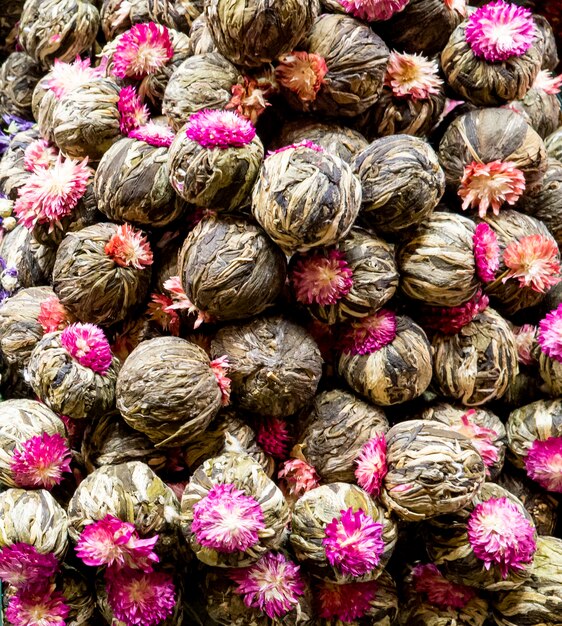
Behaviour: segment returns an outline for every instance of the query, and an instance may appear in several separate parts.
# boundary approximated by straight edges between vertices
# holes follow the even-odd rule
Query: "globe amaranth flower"
[[[456,307],[424,307],[422,315],[422,325],[424,329],[445,334],[457,334],[465,326],[476,318],[476,316],[487,308],[489,304],[489,297],[480,290],[479,290],[472,299],[465,303]]]
[[[290,273],[290,280],[295,292],[296,299],[303,304],[309,304],[316,303],[323,306],[335,304],[351,290],[353,283],[353,273],[346,260],[344,253],[333,248],[326,254],[313,253],[299,256]]]
[[[160,572],[146,572],[136,569],[110,567],[106,571],[105,579],[108,596],[108,602],[116,619],[130,626],[155,626],[163,621],[173,613],[176,603],[176,593],[172,577],[168,574]]]
[[[538,340],[541,350],[546,356],[559,362],[562,362],[562,303],[556,309],[548,313],[544,319],[539,322]]]
[[[230,403],[231,381],[226,374],[230,366],[229,361],[226,355],[210,361],[210,366],[215,376],[221,392],[222,401],[222,405],[226,406]]]
[[[58,99],[78,87],[95,79],[103,77],[105,75],[107,60],[103,59],[99,66],[94,68],[91,65],[89,58],[82,60],[78,55],[72,63],[68,63],[55,59],[50,75],[45,82],[45,87],[52,91]]]
[[[261,418],[257,427],[256,440],[265,453],[277,459],[283,460],[289,455],[289,444],[291,440],[286,421],[280,418],[269,417],[267,418]]]
[[[500,265],[500,247],[495,233],[488,224],[482,222],[477,225],[473,237],[473,247],[477,276],[485,283],[493,281]]]
[[[42,327],[45,333],[48,333],[62,330],[72,322],[72,318],[70,314],[64,306],[56,296],[52,296],[41,302],[39,314],[37,320]]]
[[[283,617],[298,605],[299,599],[303,594],[305,589],[305,584],[300,572],[300,567],[295,564],[281,553],[275,553],[269,552],[254,564],[246,568],[234,570],[229,576],[237,583],[236,592],[244,597],[244,603],[249,607],[261,610],[271,619]]]
[[[528,475],[542,487],[547,490],[553,492],[562,493],[562,437],[551,437],[543,441],[537,439],[533,441],[532,445],[525,460],[525,464]]]
[[[414,588],[417,593],[424,595],[431,604],[442,609],[463,609],[477,595],[470,587],[450,582],[445,578],[434,564],[419,564],[414,567],[412,571],[412,579]]]
[[[170,147],[175,135],[172,129],[168,125],[158,124],[151,121],[129,131],[128,136],[142,141],[156,147]]]
[[[340,620],[345,623],[352,622],[365,616],[371,607],[371,602],[375,599],[377,592],[377,585],[376,580],[362,583],[352,583],[341,585],[334,584],[326,582],[321,582],[316,594],[320,617],[326,619],[335,619]]]
[[[329,563],[346,575],[361,576],[370,572],[377,567],[384,549],[384,543],[382,537],[383,529],[382,524],[376,522],[361,509],[354,511],[351,507],[342,512],[339,518],[335,517],[325,528],[325,536],[322,543]]]
[[[562,87],[562,75],[554,76],[549,70],[540,70],[537,75],[533,83],[531,88],[537,90],[542,91],[550,95],[557,95],[560,91]]]
[[[379,434],[366,442],[361,449],[360,453],[355,462],[356,466],[355,473],[357,484],[373,497],[377,497],[380,493],[384,478],[387,472],[386,455],[386,439],[384,434]]]
[[[433,94],[439,93],[443,82],[438,76],[439,68],[436,61],[431,61],[422,55],[401,53],[393,51],[390,55],[385,78],[385,85],[391,89],[394,96],[398,98],[410,98],[414,100],[426,100]]]
[[[493,443],[498,436],[495,430],[480,426],[469,419],[477,412],[473,409],[469,409],[461,418],[461,424],[452,426],[453,429],[469,438],[481,457],[486,467],[488,468],[494,465],[497,461],[499,456],[497,447]]]
[[[392,342],[396,336],[396,317],[395,313],[386,309],[382,309],[377,312],[354,322],[350,323],[347,328],[343,330],[340,339],[341,350],[346,353],[365,355],[373,353]]]
[[[480,217],[484,218],[490,207],[495,215],[499,215],[501,206],[505,203],[514,205],[525,190],[525,178],[523,172],[516,167],[514,163],[510,162],[495,161],[488,163],[473,162],[465,166],[458,193],[459,197],[463,200],[462,209],[477,208]]]
[[[267,156],[268,157],[274,154],[281,153],[290,150],[301,148],[307,148],[312,150],[316,152],[324,152],[323,148],[317,144],[311,141],[307,140],[302,140],[302,141],[292,144],[287,145],[272,151],[268,151]]]
[[[324,83],[324,77],[328,73],[328,69],[325,59],[319,55],[302,51],[294,51],[280,57],[275,72],[275,76],[280,85],[286,89],[296,94],[301,101],[305,103],[315,101],[318,92]]]
[[[24,589],[42,584],[58,571],[59,565],[57,558],[51,553],[43,554],[38,552],[34,546],[20,542],[4,547],[0,552],[0,580],[10,584],[19,589]]]
[[[165,26],[149,22],[150,23],[136,24],[120,36],[113,58],[113,74],[120,78],[128,78],[141,79],[147,75],[152,74],[165,65],[175,55],[169,32]]]
[[[47,141],[42,139],[38,139],[30,143],[25,150],[24,155],[24,166],[27,171],[32,172],[38,167],[41,168],[48,168],[53,166],[56,162],[58,154],[58,150]]]
[[[297,498],[301,497],[305,493],[319,486],[320,482],[320,478],[315,468],[302,459],[289,459],[283,463],[278,473],[278,478],[283,481],[287,486],[289,494]]]
[[[93,324],[87,323],[74,323],[64,329],[61,334],[61,343],[64,349],[79,363],[83,366],[89,368],[102,375],[106,374],[112,362],[112,356],[109,343],[102,329]]]
[[[63,594],[55,590],[54,585],[25,590],[18,590],[14,595],[10,597],[8,606],[6,610],[6,618],[12,626],[63,626],[67,623],[65,621],[70,611],[69,607],[65,602]]]
[[[497,0],[479,8],[469,16],[466,28],[466,39],[474,54],[490,62],[504,61],[513,57],[522,56],[532,45],[535,34],[535,27],[530,10],[501,0]]]
[[[197,540],[202,546],[214,549],[223,553],[243,552],[260,542],[258,532],[265,528],[264,516],[260,504],[252,497],[247,495],[232,484],[215,484],[207,495],[193,506],[193,520],[191,529]]]
[[[370,22],[388,20],[396,13],[402,11],[410,0],[339,0],[341,5],[347,13],[362,20]]]
[[[28,488],[38,488],[51,489],[62,481],[64,473],[70,472],[71,454],[66,439],[57,433],[50,435],[46,432],[25,441],[14,449],[11,464],[12,475],[15,482],[19,487]]]
[[[528,287],[540,293],[544,293],[561,281],[559,251],[556,242],[550,238],[536,233],[511,242],[505,249],[503,255],[503,261],[508,270],[502,281],[505,282],[511,278],[517,278],[521,287]]]
[[[121,89],[119,93],[118,108],[120,115],[120,129],[121,133],[128,136],[134,130],[144,126],[148,123],[150,115],[147,106],[143,104],[134,87],[128,86]]]
[[[151,572],[153,568],[153,564],[159,561],[158,556],[152,551],[158,539],[158,535],[141,540],[134,525],[123,521],[111,515],[107,515],[104,519],[95,522],[85,527],[80,536],[75,549],[77,556],[87,565],[96,567],[103,566],[111,566],[126,567]]]
[[[519,362],[526,365],[532,365],[536,360],[533,352],[537,339],[537,333],[538,329],[536,326],[529,324],[525,324],[522,326],[513,328],[518,355]]]
[[[241,147],[249,143],[254,139],[256,131],[251,122],[233,111],[210,110],[206,109],[192,114],[188,122],[185,133],[189,139],[198,143],[202,146],[210,149],[214,148],[225,149],[231,147]]]
[[[522,569],[531,562],[536,549],[535,530],[533,526],[512,501],[504,497],[487,500],[477,505],[472,512],[467,525],[468,539],[476,557],[484,562],[484,568],[489,569],[493,566],[498,568],[503,578],[507,578],[512,570]]]
[[[146,237],[139,231],[134,229],[128,224],[122,224],[117,228],[117,232],[113,235],[106,245],[104,250],[107,255],[118,265],[122,267],[130,267],[141,270],[145,267],[150,266],[153,262],[153,255]]]

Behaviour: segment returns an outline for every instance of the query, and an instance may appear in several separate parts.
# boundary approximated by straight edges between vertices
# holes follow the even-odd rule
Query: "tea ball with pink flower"
[[[269,551],[279,549],[287,538],[287,527],[289,520],[289,508],[281,491],[251,456],[240,452],[226,450],[222,455],[206,460],[193,474],[184,492],[181,504],[183,533],[198,559],[208,565],[227,568],[244,567],[255,563]]]
[[[33,59],[23,52],[12,52],[0,66],[0,110],[3,115],[13,115],[26,118],[31,118],[31,107],[33,91],[37,83],[43,75],[42,69],[35,63]]]
[[[538,355],[540,376],[545,383],[547,392],[554,397],[559,397],[562,393],[562,356],[560,331],[562,315],[562,306],[559,304],[556,309],[551,310],[539,323],[538,336],[537,338],[540,348]]]

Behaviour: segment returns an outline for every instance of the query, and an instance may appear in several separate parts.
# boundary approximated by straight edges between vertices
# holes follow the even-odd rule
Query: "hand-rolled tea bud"
[[[545,146],[547,151],[547,155],[558,160],[558,161],[562,161],[562,127],[548,136],[545,140]]]
[[[96,604],[94,590],[90,582],[83,573],[71,566],[63,563],[59,577],[59,585],[66,604],[69,609],[67,620],[67,624],[71,624],[74,626],[88,626],[95,610]]]
[[[305,251],[315,247],[335,244],[349,232],[359,212],[361,201],[361,185],[359,180],[352,172],[351,167],[340,159],[325,152],[320,147],[306,143],[280,149],[266,159],[253,192],[252,211],[255,218],[273,240],[288,255],[298,251]]]
[[[19,188],[24,185],[31,173],[25,168],[25,159],[24,154],[28,146],[39,138],[39,134],[36,125],[27,130],[16,133],[12,138],[0,161],[0,187],[5,195],[12,201],[16,201]]]
[[[202,13],[192,23],[190,31],[190,51],[193,56],[195,56],[218,51],[210,30],[207,24],[206,14]]]
[[[304,494],[296,503],[293,511],[290,541],[298,559],[310,569],[316,577],[339,584],[373,581],[380,576],[394,549],[397,537],[397,526],[386,509],[372,500],[366,492],[354,485],[338,482],[316,488]]]
[[[12,0],[4,4],[0,20],[0,58],[3,59],[12,51],[17,35],[18,21],[20,17],[25,0]]]
[[[556,38],[552,27],[547,19],[542,15],[534,13],[533,18],[536,26],[543,36],[544,42],[544,49],[541,69],[554,71],[559,63]]]
[[[513,382],[518,372],[518,361],[517,348],[512,330],[507,323],[497,312],[489,308],[480,313],[456,334],[448,335],[437,333],[432,340],[434,375],[437,384],[443,396],[458,400],[466,406],[478,406],[502,396]]]
[[[93,4],[84,0],[26,0],[19,22],[19,41],[24,50],[39,64],[45,69],[50,69],[55,58],[64,61],[71,61],[78,55],[89,50],[94,43],[100,24],[99,12]]]
[[[204,110],[193,114],[185,127],[180,130],[170,148],[168,163],[171,184],[179,195],[192,204],[202,207],[216,207],[220,209],[231,210],[248,203],[249,197],[260,169],[264,154],[263,146],[251,122],[232,111]]]
[[[333,13],[346,14],[359,20],[367,22],[377,22],[377,28],[381,26],[395,14],[401,12],[407,4],[409,0],[387,0],[383,2],[373,2],[369,0],[330,0],[321,0],[321,5],[325,13]]]
[[[101,28],[107,41],[112,41],[120,34],[131,28],[133,24],[143,23],[150,21],[151,17],[149,13],[148,0],[103,0],[100,12]]]
[[[17,279],[20,286],[24,288],[38,286],[48,283],[53,269],[56,253],[55,249],[41,244],[35,240],[33,233],[22,225],[19,225],[5,235],[0,243],[0,255],[6,262],[7,267],[17,268]]]
[[[412,400],[422,394],[428,386],[432,378],[431,348],[424,331],[409,318],[405,316],[397,316],[391,311],[382,309],[377,312],[350,324],[340,334],[341,352],[338,362],[338,372],[355,392],[377,405],[388,406]]]
[[[210,347],[214,358],[226,354],[230,365],[228,375],[232,384],[232,397],[234,405],[241,409],[265,417],[287,417],[306,407],[314,397],[322,372],[322,361],[318,347],[310,335],[300,326],[278,316],[256,318],[242,325],[224,327],[218,331]]]
[[[31,108],[33,91],[42,74],[41,68],[37,66],[32,58],[22,52],[14,52],[0,65],[0,113],[10,115],[14,115],[27,118],[31,117]]]
[[[286,539],[286,527],[289,521],[289,510],[283,494],[255,460],[246,454],[237,452],[226,452],[220,456],[208,459],[194,473],[183,495],[181,506],[182,514],[182,530],[197,558],[208,565],[222,567],[243,567],[256,562],[270,550],[279,548]]]
[[[460,25],[453,32],[441,54],[441,65],[449,84],[462,98],[479,106],[494,106],[523,97],[531,86],[541,66],[544,47],[543,35],[534,23],[530,10],[499,0],[495,0],[476,10]]]
[[[398,135],[376,140],[354,159],[354,169],[361,181],[363,190],[363,202],[360,219],[378,232],[397,234],[406,229],[422,224],[428,219],[439,202],[444,192],[445,179],[436,154],[427,142],[414,137]]]
[[[148,290],[151,273],[152,253],[146,238],[126,224],[119,226],[108,223],[101,223],[68,234],[58,248],[53,274],[53,283],[55,292],[65,307],[80,320],[103,325],[108,325],[123,320],[144,298]]]
[[[441,570],[448,580],[493,592],[517,588],[529,577],[536,548],[536,531],[531,517],[517,497],[494,483],[485,483],[468,507],[455,514],[432,520],[427,525],[426,548],[430,558]]]
[[[167,0],[147,0],[149,18],[159,24],[163,24],[178,31],[191,34],[193,21],[202,14],[203,8],[203,0],[182,0],[178,2],[171,3]]]

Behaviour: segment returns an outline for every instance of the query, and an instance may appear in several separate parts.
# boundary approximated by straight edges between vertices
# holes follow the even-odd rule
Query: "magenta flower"
[[[49,168],[55,165],[59,151],[47,141],[42,139],[37,139],[29,144],[25,150],[24,155],[24,166],[27,171],[32,172],[37,168]]]
[[[538,341],[542,351],[546,356],[559,362],[562,362],[562,303],[557,308],[548,313],[544,319],[539,322]]]
[[[554,240],[544,235],[534,234],[511,242],[505,249],[503,255],[503,261],[508,270],[502,281],[505,282],[511,278],[517,278],[521,287],[528,287],[540,293],[545,293],[553,286],[559,283],[562,279],[560,275],[560,262],[558,246]]]
[[[41,554],[34,546],[19,542],[3,548],[0,552],[0,580],[10,584],[19,589],[25,589],[45,582],[59,570],[59,562],[53,553]]]
[[[173,130],[168,126],[149,121],[145,124],[131,130],[128,134],[129,137],[137,139],[156,147],[170,147],[175,137]]]
[[[279,418],[260,418],[256,435],[256,440],[260,447],[269,455],[276,459],[282,460],[288,457],[289,451],[289,445],[291,438],[288,429],[286,421]]]
[[[478,9],[469,16],[465,33],[466,39],[474,54],[490,62],[504,61],[513,57],[522,56],[532,45],[535,34],[535,27],[530,10],[501,0],[496,0]]]
[[[339,0],[341,5],[347,13],[355,17],[368,22],[381,21],[390,19],[394,14],[403,10],[410,0]]]
[[[45,82],[45,86],[59,99],[76,88],[95,79],[103,77],[106,71],[107,59],[104,59],[99,66],[94,68],[90,67],[90,58],[82,60],[78,55],[73,63],[66,63],[59,60],[55,59],[53,67],[50,72],[50,76]]]
[[[489,298],[480,289],[475,296],[470,300],[462,305],[455,307],[428,307],[424,308],[422,324],[424,328],[447,335],[457,334],[465,326],[476,318],[476,316],[487,308],[489,303]]]
[[[535,531],[534,527],[513,502],[504,497],[491,499],[476,506],[470,516],[467,527],[468,539],[476,557],[482,561],[487,570],[493,566],[498,568],[503,578],[507,578],[511,570],[523,569],[525,565],[531,563],[536,550]]]
[[[354,511],[351,507],[341,513],[341,517],[333,519],[325,528],[325,536],[323,543],[328,562],[344,574],[358,577],[371,572],[379,565],[381,556],[384,550],[384,542],[382,537],[383,529],[382,524],[376,522],[362,510]]]
[[[387,472],[386,455],[386,439],[384,434],[379,434],[366,442],[363,446],[360,453],[355,462],[356,464],[355,475],[358,485],[373,497],[379,496],[384,478]]]
[[[487,283],[493,281],[500,265],[500,247],[495,233],[488,224],[482,222],[477,225],[473,237],[474,256],[476,267],[476,272],[481,281]]]
[[[155,626],[173,614],[176,603],[176,594],[172,576],[161,572],[146,572],[136,569],[119,569],[110,567],[106,571],[105,577],[109,603],[115,618],[129,626]]]
[[[286,483],[290,495],[299,498],[307,492],[319,486],[320,482],[320,478],[315,468],[303,460],[299,459],[289,459],[283,463],[278,473],[278,478]]]
[[[344,330],[340,339],[341,349],[346,353],[365,355],[373,353],[392,342],[396,336],[396,317],[395,313],[386,309],[382,309],[375,313],[349,324],[348,328]]]
[[[339,620],[345,623],[350,623],[365,616],[371,607],[371,602],[375,599],[377,592],[377,585],[376,580],[362,583],[352,583],[341,585],[334,584],[326,582],[321,582],[317,594],[317,598],[319,606],[319,614],[321,618]]]
[[[12,474],[15,482],[19,487],[28,488],[39,488],[50,489],[62,481],[62,474],[70,471],[71,454],[66,439],[57,433],[51,435],[45,433],[30,438],[14,449],[11,465]]]
[[[562,493],[562,437],[550,437],[543,441],[537,439],[533,441],[532,445],[525,460],[527,475],[548,491]]]
[[[45,333],[48,333],[62,330],[71,323],[70,315],[64,306],[56,296],[52,296],[41,302],[39,314],[37,320],[42,327]]]
[[[335,304],[351,290],[353,283],[353,273],[346,260],[344,253],[333,248],[326,254],[313,253],[300,256],[291,271],[290,278],[297,300],[302,303],[307,304],[316,303],[323,306]]]
[[[265,528],[263,512],[258,502],[252,497],[247,495],[232,484],[216,484],[206,496],[194,505],[192,529],[197,541],[203,546],[225,553],[243,552],[259,542],[259,532]]]
[[[221,392],[222,402],[222,406],[226,406],[230,404],[231,382],[227,375],[227,372],[230,366],[229,361],[226,355],[210,361],[210,367],[214,374]]]
[[[445,578],[434,564],[419,564],[412,569],[412,576],[414,588],[417,593],[425,595],[430,603],[442,609],[463,609],[476,595],[474,591],[469,587],[450,582]]]
[[[120,78],[127,78],[141,79],[150,74],[154,74],[157,70],[167,64],[174,55],[174,51],[169,32],[165,26],[150,22],[135,25],[120,37],[113,57],[113,74]]]
[[[81,365],[91,369],[95,372],[105,376],[111,365],[112,357],[109,343],[102,329],[93,324],[87,323],[74,323],[64,329],[61,334],[61,343],[63,348]]]
[[[153,264],[153,255],[147,239],[141,231],[133,229],[129,224],[126,223],[121,225],[117,228],[117,232],[113,235],[104,248],[105,253],[120,267],[131,267],[135,269],[141,270]]]
[[[481,456],[483,461],[487,468],[492,466],[498,461],[498,450],[494,442],[497,437],[497,433],[492,429],[480,426],[468,419],[477,412],[473,409],[469,409],[461,418],[462,424],[459,426],[452,426],[455,430],[471,439],[472,443]]]
[[[119,91],[118,110],[120,114],[120,132],[125,135],[129,135],[134,130],[144,126],[149,122],[149,112],[147,106],[143,104],[134,87],[128,85]]]
[[[6,619],[14,626],[65,626],[65,620],[71,610],[65,603],[65,597],[59,592],[54,590],[54,585],[26,590],[19,590],[10,598],[6,613]]]
[[[301,148],[305,148],[310,149],[316,152],[324,152],[323,148],[317,144],[311,141],[307,140],[303,140],[297,143],[287,145],[267,153],[267,157],[268,157],[274,154],[281,153],[287,151]]]
[[[198,143],[202,146],[210,149],[215,148],[225,149],[231,147],[241,147],[251,142],[257,133],[249,120],[232,111],[211,110],[207,109],[194,113],[190,118],[186,128],[186,135],[189,139]]]
[[[414,54],[399,53],[394,51],[390,55],[385,78],[385,85],[391,89],[394,96],[398,98],[410,98],[414,100],[426,100],[433,94],[439,94],[443,81],[438,77],[439,67],[437,61],[431,61],[422,55]]]
[[[238,584],[236,589],[237,593],[244,596],[244,603],[249,607],[261,610],[271,619],[279,618],[287,614],[299,604],[299,598],[304,594],[305,584],[300,572],[300,567],[295,564],[281,553],[276,554],[269,552],[258,561],[247,568],[234,570],[229,576]]]
[[[123,521],[111,515],[106,515],[104,519],[90,524],[84,528],[77,543],[75,551],[77,555],[86,565],[95,567],[102,566],[110,566],[127,567],[133,569],[140,569],[146,572],[151,572],[153,568],[153,563],[157,563],[160,558],[152,551],[158,539],[158,535],[141,540],[134,525]]]

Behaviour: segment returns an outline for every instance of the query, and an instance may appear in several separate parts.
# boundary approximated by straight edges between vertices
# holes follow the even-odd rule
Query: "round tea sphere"
[[[21,287],[31,287],[43,285],[49,282],[54,264],[56,253],[56,249],[42,244],[37,241],[32,232],[22,225],[18,225],[14,230],[4,234],[0,247],[0,255],[5,261],[7,267],[16,267],[18,271],[17,279]]]
[[[0,112],[4,115],[12,115],[25,118],[30,118],[33,91],[42,74],[41,68],[35,64],[34,60],[23,52],[13,52],[0,66]]]
[[[529,124],[539,135],[543,139],[555,131],[556,131],[562,122],[562,113],[557,95],[550,92],[548,84],[550,77],[549,73],[541,70],[533,85],[521,99],[511,102],[510,105],[511,109],[519,113],[526,119]]]
[[[545,140],[545,145],[548,156],[557,159],[558,161],[562,161],[562,127],[561,127],[549,135]]]
[[[200,15],[203,8],[203,0],[184,0],[171,4],[166,0],[148,0],[148,13],[151,20],[182,32],[191,34],[192,25],[195,19]]]
[[[546,17],[538,14],[534,14],[533,17],[535,24],[543,36],[544,40],[544,48],[542,64],[542,69],[554,71],[558,65],[559,61],[556,38],[552,27]]]
[[[23,186],[31,174],[25,167],[25,163],[24,154],[26,149],[31,143],[39,138],[39,133],[37,127],[35,126],[28,130],[16,133],[12,138],[2,157],[0,159],[0,187],[5,195],[11,200],[15,201],[18,196],[19,188]]]
[[[112,41],[118,35],[131,28],[132,24],[150,22],[151,20],[149,13],[147,0],[102,0],[100,11],[101,28],[107,41]]]

